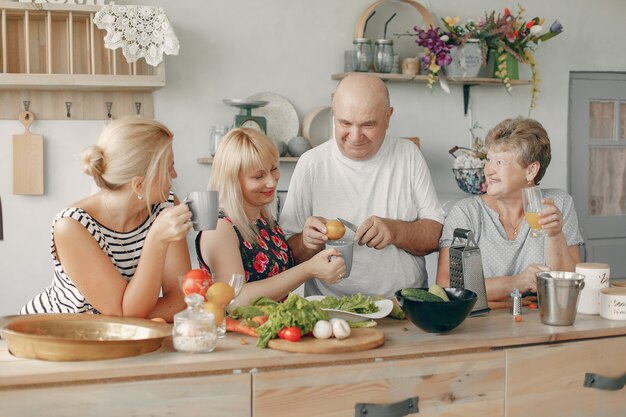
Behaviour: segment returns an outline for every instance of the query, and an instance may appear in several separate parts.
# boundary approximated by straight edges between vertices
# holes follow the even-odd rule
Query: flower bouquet
[[[417,33],[416,43],[425,49],[425,53],[421,60],[424,67],[428,69],[428,87],[432,89],[435,78],[443,66],[451,64],[452,60],[450,53],[451,46],[446,43],[449,39],[447,34],[440,32],[440,28],[433,28],[432,26],[428,29],[422,29],[415,27],[414,29]]]
[[[541,43],[557,35],[563,31],[563,26],[556,20],[545,33],[543,26],[544,20],[537,17],[525,22],[523,15],[525,11],[520,5],[517,16],[513,15],[508,8],[504,9],[503,13],[496,15],[495,11],[485,15],[483,26],[484,40],[488,47],[496,53],[496,67],[495,76],[500,79],[509,93],[512,89],[510,82],[509,71],[507,67],[507,60],[510,56],[519,63],[529,64],[531,68],[533,85],[530,108],[535,109],[539,88],[540,79],[536,61],[533,53]]]

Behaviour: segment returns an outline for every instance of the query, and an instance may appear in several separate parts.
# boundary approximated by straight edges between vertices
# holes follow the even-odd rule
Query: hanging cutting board
[[[273,349],[291,352],[302,353],[339,353],[352,352],[373,349],[384,344],[384,333],[380,330],[373,328],[357,328],[352,330],[348,338],[341,340],[335,338],[325,339],[317,339],[311,336],[306,336],[296,342],[292,342],[281,339],[273,339],[269,341],[268,347]]]
[[[34,120],[34,116],[32,112],[25,111],[19,114],[19,119],[25,128],[25,133],[13,136],[13,194],[38,195],[43,195],[44,191],[43,160],[43,137],[40,135],[32,134],[29,128]]]

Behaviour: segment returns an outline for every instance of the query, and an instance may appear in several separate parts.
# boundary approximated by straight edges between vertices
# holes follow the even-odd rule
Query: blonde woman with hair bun
[[[231,130],[221,142],[214,159],[208,189],[219,191],[221,211],[216,230],[199,232],[196,238],[196,252],[200,266],[212,273],[244,273],[247,281],[236,300],[237,304],[246,304],[255,297],[263,296],[280,300],[309,279],[318,278],[330,284],[338,283],[345,274],[345,263],[336,249],[323,250],[311,259],[296,266],[291,249],[287,245],[284,233],[276,221],[276,189],[280,175],[277,148],[264,134],[252,129],[241,128]]]
[[[96,144],[85,149],[82,155],[83,171],[93,178],[100,191],[71,205],[57,214],[53,221],[51,249],[55,272],[52,284],[21,308],[21,314],[46,313],[100,313],[105,315],[173,320],[173,315],[185,307],[183,296],[177,277],[187,272],[191,265],[185,237],[191,228],[190,222],[191,214],[186,204],[181,204],[171,190],[171,181],[177,177],[172,146],[173,135],[169,129],[157,121],[136,117],[129,117],[114,121],[105,128]]]

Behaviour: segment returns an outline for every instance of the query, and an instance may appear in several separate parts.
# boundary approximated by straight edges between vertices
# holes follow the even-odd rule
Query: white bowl
[[[600,316],[606,319],[613,320],[626,320],[626,288],[614,287],[609,288],[604,288],[600,290]]]

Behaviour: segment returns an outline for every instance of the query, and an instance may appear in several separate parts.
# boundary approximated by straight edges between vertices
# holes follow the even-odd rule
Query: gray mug
[[[346,267],[346,272],[344,278],[350,277],[353,256],[353,252],[354,242],[351,240],[330,240],[326,242],[325,249],[334,248],[338,250],[341,254],[344,260]],[[332,260],[335,257],[331,257]]]
[[[209,230],[214,230],[217,225],[219,200],[218,191],[195,191],[188,194],[187,198],[185,200],[192,214],[191,220],[194,230],[198,231]]]

